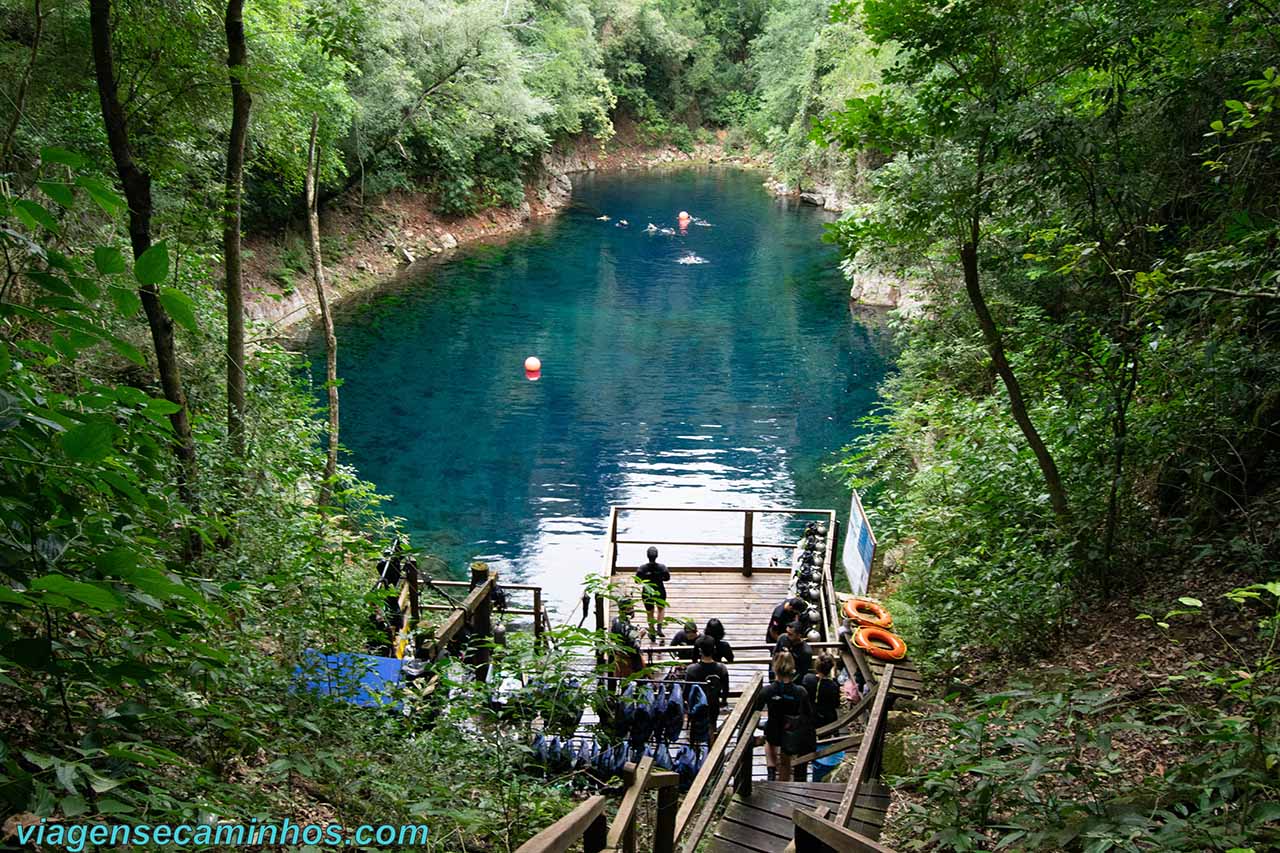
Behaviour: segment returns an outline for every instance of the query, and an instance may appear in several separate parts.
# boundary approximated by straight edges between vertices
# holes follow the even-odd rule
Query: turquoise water
[[[402,517],[415,545],[444,557],[460,576],[470,558],[488,558],[506,577],[544,585],[550,601],[568,616],[586,573],[601,571],[602,535],[611,504],[821,507],[848,513],[849,494],[837,477],[822,471],[861,428],[854,423],[873,408],[888,364],[884,331],[852,317],[834,249],[819,240],[827,214],[769,196],[756,173],[725,169],[585,177],[575,182],[573,205],[558,217],[500,245],[474,247],[387,290],[373,301],[338,313],[344,459],[393,499],[388,511]],[[717,531],[718,516],[682,514],[678,529],[634,529],[634,536],[683,540],[690,534],[739,537],[742,531]],[[674,228],[680,209],[710,223],[670,235],[645,233],[647,223]],[[709,561],[667,547],[661,557],[672,564],[699,565]],[[538,381],[526,379],[523,363],[532,354],[544,364]],[[642,562],[643,545],[621,550],[621,563]],[[757,525],[756,538],[792,533]],[[692,254],[706,263],[681,263]],[[313,364],[322,379],[323,358]]]

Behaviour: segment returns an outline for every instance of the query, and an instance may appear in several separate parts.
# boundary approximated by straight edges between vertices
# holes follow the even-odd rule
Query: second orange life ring
[[[888,611],[880,604],[870,599],[859,597],[854,597],[846,601],[843,606],[843,611],[846,616],[862,625],[867,625],[886,629],[892,627],[893,621]]]
[[[853,640],[854,644],[874,657],[883,660],[899,660],[905,657],[907,653],[907,646],[901,637],[885,629],[872,626],[862,626],[855,632]]]

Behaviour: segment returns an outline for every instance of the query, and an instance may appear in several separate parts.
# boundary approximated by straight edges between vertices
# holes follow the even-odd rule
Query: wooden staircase
[[[795,831],[794,812],[798,809],[808,810],[826,805],[832,813],[838,809],[846,788],[844,783],[757,782],[749,795],[738,794],[733,797],[716,827],[712,840],[706,849],[707,853],[785,853],[794,842]],[[878,782],[864,784],[860,789],[848,829],[873,841],[879,837],[889,802],[889,790]]]

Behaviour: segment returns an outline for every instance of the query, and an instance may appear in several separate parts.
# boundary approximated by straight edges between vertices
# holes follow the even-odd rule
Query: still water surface
[[[560,216],[500,245],[472,247],[337,317],[345,459],[392,499],[387,511],[402,517],[415,545],[445,557],[458,576],[473,557],[490,560],[507,579],[541,584],[564,619],[572,614],[585,574],[600,571],[603,531],[611,504],[821,507],[848,513],[849,494],[837,475],[824,472],[872,409],[890,360],[882,328],[851,317],[835,251],[819,239],[828,214],[767,195],[757,174],[728,168],[583,177],[575,182],[573,205]],[[632,536],[679,540],[700,536],[741,537],[718,516],[682,513],[677,527],[658,529],[638,515]],[[665,548],[661,558],[673,564],[705,565],[710,555]],[[542,360],[541,379],[529,382],[522,366],[530,354]],[[621,564],[643,562],[643,545],[620,549]],[[793,535],[766,521],[757,524],[756,538]],[[680,209],[707,223],[677,227]],[[676,233],[645,232],[649,223]],[[323,357],[312,360],[322,381]]]

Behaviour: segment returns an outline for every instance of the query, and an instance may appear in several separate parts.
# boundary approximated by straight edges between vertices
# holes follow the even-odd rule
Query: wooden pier
[[[840,526],[833,511],[771,508],[719,509],[623,506],[611,510],[604,549],[603,575],[611,582],[612,596],[639,599],[634,573],[645,547],[656,545],[662,559],[673,550],[679,559],[666,558],[672,579],[666,583],[668,619],[695,621],[701,630],[710,617],[721,619],[736,656],[730,671],[730,701],[718,722],[716,740],[672,819],[660,808],[654,850],[719,853],[772,853],[822,851],[887,852],[877,841],[889,803],[889,791],[878,779],[888,716],[896,701],[913,697],[921,690],[921,678],[907,658],[887,665],[856,649],[840,631],[843,620],[833,582],[833,562],[839,550]],[[764,635],[774,607],[790,596],[794,557],[804,525],[811,520],[826,525],[816,626],[821,636],[813,650],[834,652],[849,679],[857,671],[871,689],[831,725],[820,728],[817,751],[796,759],[796,764],[843,752],[855,754],[851,780],[845,783],[766,782],[758,701],[766,683],[770,646]],[[633,851],[623,830],[605,832],[604,804],[593,800],[521,848],[522,853],[567,850],[581,839],[585,853],[604,850]],[[688,523],[669,523],[676,513],[719,513],[724,519],[709,535],[674,538],[662,535],[672,527],[688,529]],[[657,636],[645,642],[641,651],[655,679],[678,657]],[[609,629],[614,609],[611,596],[601,593],[595,597],[596,627]],[[644,628],[645,615],[637,603],[633,623]],[[723,535],[726,528],[741,532],[738,536]]]

